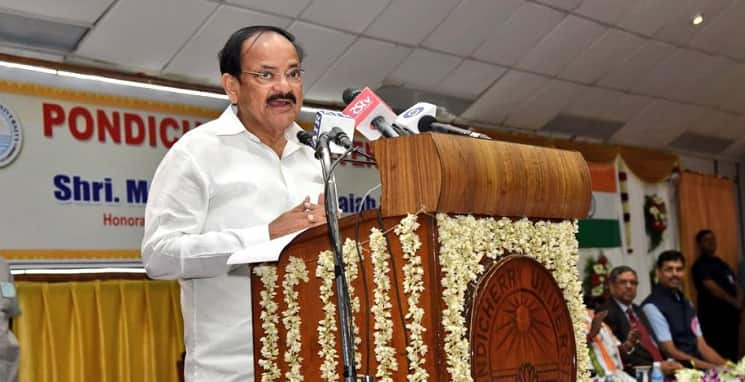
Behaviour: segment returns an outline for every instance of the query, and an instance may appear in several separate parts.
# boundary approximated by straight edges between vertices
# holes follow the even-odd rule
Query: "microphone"
[[[349,88],[348,88],[343,91],[342,98],[345,106],[351,103],[362,91],[361,89]]]
[[[398,137],[399,135],[393,127],[392,125],[388,124],[382,116],[377,116],[370,122],[384,137],[389,138]]]
[[[354,127],[370,141],[376,140],[382,135],[386,137],[396,137],[399,135],[394,129],[388,121],[393,121],[397,116],[390,107],[378,96],[370,89],[366,87],[357,94],[344,109],[342,113],[354,118]],[[357,92],[353,89],[346,89],[344,96],[345,100]]]
[[[352,141],[346,133],[341,128],[334,126],[328,134],[330,140],[337,145],[343,147],[347,150],[353,149],[353,145]]]
[[[437,122],[435,118],[429,115],[423,115],[418,122],[418,128],[420,132],[426,132],[430,131],[465,136],[475,138],[491,140],[491,138],[483,134],[466,129],[460,128],[449,124]]]
[[[345,135],[351,146],[351,137],[353,137],[355,125],[355,120],[339,112],[324,110],[316,112],[314,123],[313,136],[314,147],[318,147],[319,138],[329,135],[329,140],[331,141],[330,148],[331,153],[336,154],[343,154],[348,150],[343,145],[340,140],[334,138],[339,136],[339,133],[332,134],[335,128],[340,131]]]
[[[307,131],[303,130],[302,130],[297,133],[297,138],[300,142],[301,143],[315,149],[313,141],[313,135]]]

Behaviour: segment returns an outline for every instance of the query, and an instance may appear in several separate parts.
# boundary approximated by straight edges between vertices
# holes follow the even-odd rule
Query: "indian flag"
[[[592,190],[592,201],[588,217],[579,221],[579,230],[577,237],[580,248],[608,248],[621,246],[620,222],[621,212],[621,200],[618,192],[615,162],[606,163],[588,162],[591,174]]]

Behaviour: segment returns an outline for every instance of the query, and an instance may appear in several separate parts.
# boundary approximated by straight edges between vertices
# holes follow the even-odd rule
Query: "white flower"
[[[276,359],[278,355],[278,337],[277,324],[278,320],[277,311],[277,306],[273,300],[276,295],[277,277],[276,266],[270,265],[254,266],[253,271],[255,275],[259,276],[264,290],[259,293],[261,297],[259,303],[261,310],[260,316],[262,323],[262,327],[264,334],[260,340],[262,344],[258,364],[263,370],[261,382],[270,382],[280,378],[280,371],[276,363]]]
[[[298,382],[303,380],[300,370],[303,359],[300,355],[301,346],[302,342],[300,328],[301,323],[300,316],[300,306],[298,302],[298,292],[294,289],[301,281],[308,282],[308,272],[305,264],[301,259],[294,257],[290,257],[288,264],[285,269],[285,276],[282,283],[286,308],[282,313],[282,320],[287,332],[285,340],[286,348],[284,359],[288,366],[288,370],[285,375],[287,381]]]
[[[377,380],[383,382],[392,382],[391,373],[397,370],[396,350],[390,345],[393,334],[391,311],[391,305],[389,293],[391,285],[388,275],[390,269],[389,262],[390,255],[387,250],[387,242],[382,232],[376,228],[372,228],[369,243],[373,268],[373,280],[374,286],[372,313],[374,317],[374,333],[375,355],[378,365],[376,373]]]
[[[403,288],[406,295],[409,310],[405,315],[405,325],[409,335],[409,346],[406,347],[407,357],[409,361],[409,371],[406,381],[413,382],[428,381],[429,375],[424,366],[427,347],[423,339],[423,333],[426,329],[422,325],[422,319],[425,311],[419,306],[420,295],[424,292],[424,275],[421,257],[415,253],[422,245],[415,231],[419,226],[416,215],[408,214],[393,230],[399,237],[403,252],[403,257],[407,262],[403,267]]]

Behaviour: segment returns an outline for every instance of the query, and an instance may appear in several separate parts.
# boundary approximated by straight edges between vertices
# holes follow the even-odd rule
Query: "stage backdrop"
[[[2,79],[19,73],[4,68],[0,72],[0,197],[3,203],[0,225],[0,256],[15,260],[138,259],[144,223],[144,209],[152,176],[160,160],[171,145],[184,133],[219,115],[227,103],[206,98],[175,96],[155,91],[131,90],[128,96],[122,89],[64,80],[49,74],[35,74],[23,81]],[[365,165],[347,164],[340,167],[337,176],[341,207],[345,212],[378,206],[378,191],[364,202],[361,195],[379,182],[376,169]],[[180,102],[167,102],[169,98]],[[356,143],[365,149],[366,144]]]

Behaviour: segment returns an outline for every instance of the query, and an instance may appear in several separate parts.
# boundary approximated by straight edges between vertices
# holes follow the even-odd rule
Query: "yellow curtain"
[[[17,294],[22,313],[14,323],[14,329],[19,341],[21,356],[19,378],[21,382],[108,381],[178,381],[177,363],[183,350],[183,324],[180,312],[178,283],[171,281],[131,280],[98,280],[92,281],[55,283],[22,281],[17,282]]]
[[[737,270],[738,250],[738,235],[737,210],[735,202],[735,183],[730,180],[708,175],[685,172],[681,174],[679,192],[680,238],[682,251],[686,259],[687,274],[698,255],[695,240],[695,235],[699,230],[707,228],[712,230],[717,238],[717,255],[730,265],[733,269]],[[695,292],[689,276],[686,286],[687,293],[695,299]]]

